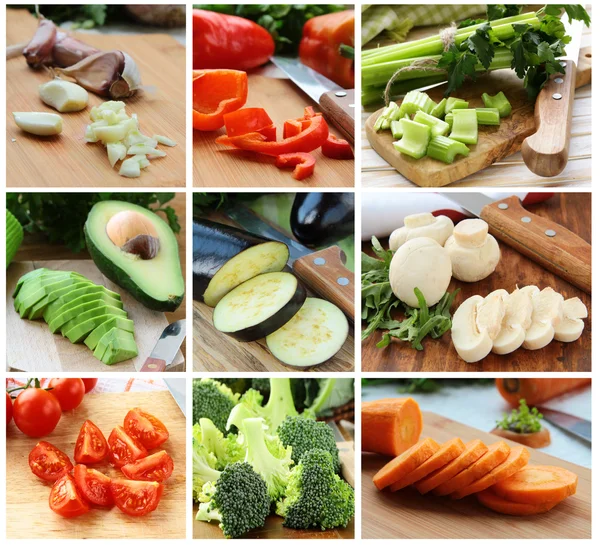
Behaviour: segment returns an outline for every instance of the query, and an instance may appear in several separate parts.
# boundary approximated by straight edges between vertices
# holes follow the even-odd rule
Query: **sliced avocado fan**
[[[6,267],[8,268],[23,240],[24,234],[22,226],[13,214],[7,209],[6,212]]]

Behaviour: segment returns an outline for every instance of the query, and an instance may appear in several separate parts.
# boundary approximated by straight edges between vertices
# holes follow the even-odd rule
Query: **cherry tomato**
[[[12,400],[8,392],[6,392],[6,425],[7,425],[11,422],[13,415],[13,405]]]
[[[98,378],[84,378],[80,379],[82,380],[85,386],[85,392],[86,394],[94,389],[98,381]]]
[[[79,464],[74,467],[74,474],[75,482],[82,495],[88,502],[93,504],[107,507],[113,505],[112,495],[110,487],[111,479],[96,469],[88,468],[85,465]]]
[[[61,516],[69,518],[78,516],[88,512],[90,508],[88,504],[83,498],[78,490],[74,478],[69,474],[65,474],[55,482],[51,490],[49,500],[49,505],[52,510]]]
[[[68,456],[53,445],[45,441],[39,441],[29,455],[29,465],[33,473],[40,478],[47,481],[55,482],[66,473],[69,473],[73,466]]]
[[[81,378],[53,378],[50,382],[49,387],[53,388],[51,392],[59,401],[62,411],[68,411],[77,408],[83,400],[85,393],[85,386]]]
[[[152,449],[157,447],[164,443],[169,438],[169,432],[162,422],[152,415],[145,412],[138,408],[134,408],[128,412],[124,420],[124,428],[128,435],[135,439],[147,449]]]
[[[133,480],[149,481],[164,482],[171,476],[174,466],[172,458],[168,455],[166,451],[162,450],[137,461],[124,466],[120,469],[126,477]]]
[[[25,434],[32,437],[43,437],[49,435],[54,430],[60,419],[61,415],[61,408],[58,399],[51,393],[40,388],[27,388],[20,393],[14,402],[13,409],[13,417],[18,428]]]
[[[77,463],[97,463],[103,460],[106,456],[108,452],[108,447],[106,439],[99,428],[90,420],[86,420],[81,427],[75,446],[74,458]]]
[[[157,482],[139,481],[135,481],[120,479],[113,479],[110,486],[115,505],[123,512],[132,516],[143,516],[155,510],[160,500],[164,487],[163,485]]]
[[[108,446],[109,450],[108,454],[109,460],[115,467],[120,468],[128,463],[132,463],[139,459],[146,457],[148,453],[144,447],[128,435],[122,427],[116,426],[112,431],[108,439]]]

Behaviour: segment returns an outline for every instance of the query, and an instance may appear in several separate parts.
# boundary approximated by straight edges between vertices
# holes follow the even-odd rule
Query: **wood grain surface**
[[[501,259],[494,273],[485,279],[475,283],[464,283],[453,279],[448,290],[461,289],[452,308],[452,314],[461,302],[472,295],[485,296],[494,290],[503,288],[511,292],[516,285],[523,286],[533,284],[543,288],[548,285],[568,298],[579,297],[587,306],[590,316],[586,320],[583,334],[577,341],[570,343],[552,342],[543,349],[532,351],[521,348],[508,355],[491,354],[478,363],[467,364],[460,359],[453,347],[449,331],[439,340],[425,338],[423,351],[413,350],[409,344],[397,341],[382,350],[375,346],[381,337],[382,331],[378,331],[362,343],[362,370],[370,372],[398,371],[407,372],[585,372],[591,371],[591,296],[548,271],[500,241]],[[591,202],[589,193],[560,193],[545,202],[527,207],[531,212],[566,227],[587,242],[591,242]],[[369,243],[362,245],[365,252],[372,253]]]
[[[161,147],[167,151],[167,157],[157,159],[136,179],[123,178],[108,162],[106,149],[99,144],[85,143],[84,132],[89,120],[89,108],[107,100],[90,93],[89,107],[81,112],[60,114],[63,119],[63,133],[54,137],[39,137],[22,132],[14,123],[12,111],[55,111],[42,102],[38,94],[38,86],[49,80],[47,72],[30,70],[22,56],[7,60],[7,163],[7,187],[181,187],[185,186],[186,167],[185,162],[185,48],[170,36],[157,34],[119,35],[106,35],[95,33],[74,33],[75,37],[97,48],[105,50],[118,49],[125,51],[135,60],[140,72],[143,84],[149,90],[126,101],[128,114],[138,113],[142,132],[150,136],[157,134],[165,135],[178,142],[176,147]],[[7,42],[8,46],[29,42],[37,27],[37,21],[27,10],[7,9]]]
[[[159,448],[166,450],[174,461],[174,473],[165,484],[165,489],[157,510],[144,517],[129,517],[115,507],[109,510],[96,508],[75,519],[65,519],[51,511],[48,505],[50,486],[33,475],[28,466],[28,455],[38,441],[22,434],[12,422],[7,428],[6,472],[11,485],[7,490],[6,506],[7,524],[7,535],[8,539],[87,538],[107,539],[112,538],[158,538],[165,539],[186,538],[186,423],[185,418],[170,393],[166,391],[89,394],[76,410],[63,414],[55,431],[43,439],[55,445],[72,458],[77,437],[81,426],[86,419],[92,420],[107,438],[115,426],[122,425],[125,415],[131,408],[140,407],[155,415],[166,425],[171,437]],[[94,467],[114,478],[123,477],[122,473],[104,462]]]
[[[290,169],[281,170],[275,167],[275,158],[250,152],[232,149],[215,143],[215,138],[226,133],[224,129],[212,132],[194,131],[194,187],[296,187],[303,188],[326,187],[354,187],[354,161],[329,159],[322,155],[320,149],[312,153],[317,160],[314,175],[299,182],[292,178]],[[256,74],[248,74],[249,89],[246,107],[261,107],[265,109],[277,127],[278,139],[282,138],[283,122],[288,119],[302,117],[304,108],[312,104],[318,112],[319,107],[289,80],[272,78]],[[338,130],[330,124],[330,130],[337,136],[342,136]]]
[[[457,501],[430,495],[421,495],[410,487],[394,493],[378,491],[372,481],[374,474],[390,459],[376,454],[362,453],[362,537],[366,539],[447,539],[451,538],[472,539],[570,539],[591,538],[591,470],[528,448],[530,455],[529,464],[561,466],[578,475],[577,493],[559,504],[548,513],[533,516],[517,517],[498,514],[480,505],[473,495]],[[443,417],[431,412],[423,412],[423,437],[430,436],[440,444],[454,437],[460,437],[465,442],[479,438],[488,445],[501,439],[493,435]],[[505,441],[514,447],[519,445],[510,441]]]

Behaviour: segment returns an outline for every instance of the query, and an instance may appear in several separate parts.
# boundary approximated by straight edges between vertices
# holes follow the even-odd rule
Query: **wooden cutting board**
[[[185,105],[186,99],[185,48],[170,36],[157,34],[107,35],[92,33],[72,33],[76,37],[101,50],[119,49],[126,52],[137,62],[143,84],[149,90],[126,101],[127,113],[138,113],[142,132],[149,136],[156,134],[168,136],[178,143],[175,147],[158,146],[167,152],[167,157],[155,159],[138,179],[125,179],[108,162],[106,149],[99,144],[87,144],[83,136],[89,121],[89,109],[107,100],[90,93],[89,107],[81,112],[59,114],[63,119],[63,132],[56,137],[39,137],[22,132],[14,123],[12,111],[35,111],[56,112],[40,100],[37,87],[50,79],[44,70],[34,71],[28,67],[22,54],[6,61],[7,151],[7,186],[12,187],[109,187],[135,186],[146,187],[185,186],[186,167],[185,162]],[[26,10],[7,9],[7,46],[26,43],[33,37],[38,21]]]
[[[194,131],[194,187],[296,187],[303,188],[326,187],[354,187],[354,161],[329,159],[323,156],[319,148],[312,153],[317,162],[313,176],[298,182],[293,178],[289,169],[282,170],[275,167],[275,158],[229,148],[215,143],[216,138],[226,132],[223,128],[217,131],[209,132]],[[248,99],[245,107],[261,107],[265,109],[277,127],[277,139],[282,139],[283,125],[284,121],[293,118],[301,117],[306,106],[313,105],[316,111],[320,110],[316,104],[289,80],[273,78],[255,74],[248,74]],[[336,128],[329,124],[331,132],[337,136],[342,137]]]
[[[472,495],[460,501],[428,495],[423,496],[409,487],[396,493],[378,491],[372,481],[374,474],[390,459],[376,454],[362,453],[362,537],[366,539],[394,538],[419,539],[427,538],[436,539],[460,538],[465,539],[526,539],[591,538],[591,470],[530,449],[530,464],[561,466],[579,475],[577,493],[558,505],[548,513],[526,517],[517,517],[498,514],[480,505]],[[458,436],[465,441],[480,439],[487,444],[497,442],[501,438],[429,412],[423,412],[423,438],[428,436],[441,443]],[[520,446],[516,443],[505,441],[510,445]]]
[[[393,146],[394,139],[390,131],[375,132],[374,125],[383,109],[378,110],[367,119],[365,129],[370,144],[377,153],[404,177],[421,187],[441,187],[460,180],[520,150],[523,140],[535,132],[534,105],[527,97],[521,81],[512,70],[494,71],[463,87],[451,95],[469,101],[470,108],[484,107],[481,95],[485,92],[493,96],[502,90],[512,105],[512,114],[508,117],[500,119],[500,126],[479,126],[478,144],[469,146],[471,152],[467,157],[459,156],[451,165],[426,157],[417,160],[398,152]],[[587,48],[589,57],[582,51],[578,68],[578,82],[582,85],[591,81],[591,48]],[[443,97],[445,86],[441,85],[426,92],[434,101],[439,102]]]
[[[6,450],[7,472],[11,486],[7,490],[7,535],[8,539],[29,538],[95,538],[100,539],[119,538],[185,538],[186,534],[186,448],[186,420],[170,393],[166,391],[140,392],[89,394],[77,409],[64,414],[54,432],[43,439],[55,445],[72,458],[77,437],[81,426],[86,419],[92,420],[107,437],[116,425],[121,425],[126,414],[131,408],[138,407],[148,410],[162,421],[170,432],[170,438],[159,448],[166,450],[174,461],[174,472],[165,485],[165,489],[157,510],[143,517],[129,517],[115,507],[109,510],[96,508],[75,519],[65,519],[51,511],[48,505],[50,486],[33,475],[28,466],[28,455],[38,440],[25,436],[12,423],[7,427]],[[93,467],[114,478],[123,477],[122,473],[104,462]]]
[[[136,372],[136,365],[140,368],[151,352],[168,322],[164,313],[149,310],[125,291],[102,275],[92,260],[57,260],[53,261],[18,262],[12,263],[7,270],[6,303],[7,347],[7,367],[14,370],[42,373],[57,372],[86,372],[103,371]],[[85,276],[95,283],[104,285],[109,289],[120,294],[129,318],[134,321],[135,337],[139,352],[137,357],[108,367],[94,357],[92,352],[83,344],[74,344],[59,334],[52,334],[43,320],[32,321],[21,319],[14,309],[12,294],[18,280],[27,272],[39,268],[44,268],[67,271],[75,271]],[[183,355],[179,351],[173,363],[174,370],[182,370],[184,365]]]
[[[533,284],[541,288],[550,286],[568,298],[579,297],[587,306],[590,317],[585,320],[585,329],[579,340],[571,343],[552,342],[543,349],[532,351],[521,349],[505,356],[490,354],[481,362],[470,364],[463,362],[454,350],[449,331],[440,340],[424,339],[424,351],[413,350],[408,343],[394,342],[384,349],[377,348],[376,344],[381,338],[382,331],[377,331],[362,343],[362,370],[372,372],[396,371],[425,372],[437,371],[451,372],[591,372],[591,296],[556,276],[501,242],[501,259],[495,272],[484,280],[474,283],[465,283],[452,279],[449,290],[461,289],[452,308],[452,314],[461,302],[472,295],[485,296],[494,290],[504,288],[511,293],[516,285],[523,286]],[[545,202],[527,207],[532,212],[566,227],[587,241],[591,242],[591,202],[589,193],[560,193]],[[369,243],[363,245],[363,251],[372,254],[371,247]]]

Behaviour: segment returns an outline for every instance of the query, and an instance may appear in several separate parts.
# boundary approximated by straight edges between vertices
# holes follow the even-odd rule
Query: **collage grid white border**
[[[184,377],[188,379],[188,394],[191,394],[191,378],[201,376],[253,377],[253,373],[225,373],[219,374],[193,373],[193,351],[191,322],[193,317],[191,292],[192,276],[192,230],[187,229],[186,274],[188,293],[186,308],[189,334],[186,346],[187,373],[170,373],[168,377]],[[362,192],[387,192],[391,189],[361,189],[360,181],[361,165],[361,144],[357,139],[355,167],[355,188],[331,188],[324,191],[355,191],[355,202],[356,214],[355,223],[356,265],[360,265],[361,236],[360,232]],[[361,505],[360,454],[357,450],[355,460],[356,494],[355,540],[283,540],[298,546],[314,545],[314,541],[327,541],[327,545],[341,544],[346,546],[348,541],[358,542],[362,545],[375,544],[373,540],[361,539]],[[185,189],[173,189],[186,193],[186,214],[187,226],[191,228],[192,216],[192,191],[235,191],[236,188],[211,187],[194,189],[192,181],[193,173],[192,154],[193,130],[188,118],[187,130],[186,167],[187,179]],[[355,321],[355,372],[338,373],[340,377],[355,377],[356,421],[355,447],[360,447],[361,443],[359,402],[361,392],[360,351],[360,321]],[[6,439],[3,434],[0,439],[0,545],[6,537],[6,490],[11,487],[6,468]],[[192,69],[192,48],[191,3],[186,2],[188,18],[186,33],[186,70],[189,75]],[[186,496],[186,539],[169,541],[179,544],[192,541],[192,509],[191,488],[187,487]],[[458,547],[464,543],[464,539],[403,540],[424,545],[433,545],[443,541],[445,545]],[[357,83],[356,135],[361,135],[359,103],[360,89],[360,56],[356,64]],[[124,528],[122,540],[112,540],[111,544],[134,547],[146,544],[144,538],[128,539]],[[0,313],[0,354],[6,356],[6,332],[5,315]],[[368,373],[371,378],[389,378],[401,376],[407,378],[422,377],[421,373]],[[1,8],[0,21],[1,43],[6,50],[6,1]],[[356,11],[355,43],[360,44],[360,2],[351,2]],[[593,404],[593,435],[595,439],[599,431],[600,413],[598,405]],[[526,545],[565,545],[567,540],[540,540],[529,540]],[[508,374],[480,373],[456,373],[453,377],[502,377]],[[597,139],[593,143],[592,174],[598,173],[599,157]],[[256,188],[243,191],[256,192],[295,192],[297,188]],[[187,437],[186,477],[191,477],[191,436]],[[187,81],[186,113],[192,111],[191,79]],[[360,314],[360,285],[357,271],[356,284],[356,302],[357,318]],[[33,546],[33,540],[7,540],[6,545]],[[4,104],[6,99],[6,78],[2,77],[0,88],[0,103]],[[6,201],[6,173],[4,167],[1,174],[3,206]],[[92,376],[105,377],[111,376],[130,377],[127,373],[98,372]],[[600,522],[600,510],[594,502],[592,509],[592,523]],[[497,545],[499,540],[465,540],[470,542],[477,541],[477,546]],[[0,138],[0,157],[6,158],[6,135]],[[600,488],[595,480],[592,485],[592,496],[595,501],[600,494]],[[52,539],[50,531],[49,536],[44,542],[50,545],[62,545],[63,539]],[[599,239],[600,224],[596,221],[593,226],[593,241]],[[70,192],[85,191],[80,188],[53,188],[52,191]],[[592,120],[597,119],[598,102],[592,101]],[[596,347],[600,336],[597,328],[592,337],[592,348]],[[191,416],[193,406],[189,395],[186,402],[187,415]],[[30,192],[49,192],[49,188],[28,188],[23,190]],[[3,56],[0,60],[1,74],[6,75],[6,61]],[[6,123],[6,109],[2,108],[0,115],[0,126]],[[128,188],[129,191],[152,192],[155,188]],[[324,377],[328,374],[312,372],[303,374],[307,377]],[[45,1],[38,4],[80,4],[81,2],[51,2]],[[295,375],[291,373],[274,373],[263,375],[276,377]],[[594,451],[592,461],[594,468],[599,460],[598,451]],[[2,287],[6,282],[6,269],[1,267]],[[376,545],[392,545],[392,540],[378,540]],[[0,240],[5,243],[5,226],[2,222]],[[395,3],[420,5],[424,3],[409,0]],[[101,540],[86,540],[87,545],[101,545]],[[599,86],[598,75],[592,74],[593,86]],[[600,263],[595,253],[592,266],[597,266],[600,272]],[[443,188],[443,192],[461,192],[463,189]],[[538,377],[553,377],[557,373],[539,373]],[[397,191],[431,192],[429,189],[398,190]],[[592,196],[593,211],[597,211],[597,197]],[[590,377],[590,373],[574,373],[570,376]],[[448,377],[443,373],[432,373],[429,377]],[[258,2],[241,1],[223,3],[254,4]],[[539,188],[519,188],[520,191],[539,191]],[[3,380],[7,377],[5,359],[3,363]],[[598,38],[593,34],[593,48],[598,46]],[[389,4],[390,2],[375,0],[370,4]],[[143,4],[161,4],[166,2],[131,2]],[[598,394],[599,388],[593,383],[593,396]],[[433,4],[453,4],[457,2],[426,2]],[[111,191],[113,188],[98,188],[93,191]],[[504,543],[516,544],[520,540],[505,540]],[[237,542],[255,542],[259,540],[229,540]],[[569,192],[581,190],[556,188],[561,191]],[[470,0],[464,0],[462,4],[479,4]],[[514,376],[527,377],[528,373],[515,373]],[[221,540],[196,540],[211,543]],[[71,377],[77,375],[65,373],[60,376]],[[3,423],[4,410],[1,411],[0,423]],[[120,4],[124,3],[110,1],[105,4]],[[592,363],[597,352],[592,351]],[[294,3],[283,0],[280,4]],[[29,526],[29,522],[22,522],[23,526]],[[580,540],[589,544],[592,540]],[[10,188],[11,192],[22,189]],[[4,260],[5,250],[0,253]]]

